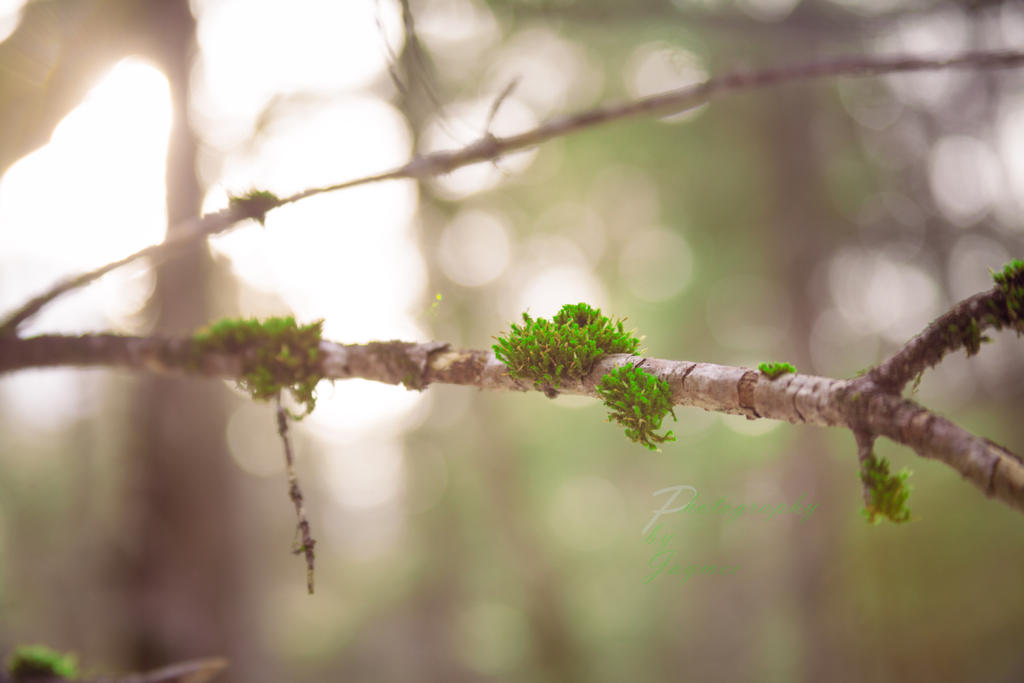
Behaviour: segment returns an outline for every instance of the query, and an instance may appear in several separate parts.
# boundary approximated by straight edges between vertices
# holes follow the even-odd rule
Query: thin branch
[[[945,419],[874,384],[868,376],[846,380],[790,373],[773,380],[754,369],[697,362],[644,358],[644,369],[669,383],[674,405],[701,407],[709,411],[743,415],[750,419],[769,419],[850,429],[874,436],[883,436],[914,449],[920,456],[939,460],[951,467],[987,495],[1024,513],[1024,461],[1003,447],[973,435]],[[326,379],[360,378],[419,389],[437,383],[479,387],[483,389],[533,391],[534,385],[511,378],[491,351],[449,349],[441,343],[378,342],[362,345],[344,345],[325,341],[320,343],[321,370]],[[24,339],[13,337],[0,338],[0,373],[28,367],[57,366],[118,366],[153,371],[233,378],[241,376],[243,359],[226,353],[197,353],[189,339],[169,340],[111,335],[51,336]],[[584,380],[560,387],[558,392],[598,397],[595,386],[605,374],[639,357],[625,354],[603,356]]]
[[[910,379],[940,362],[944,356],[965,347],[968,357],[979,352],[981,343],[990,340],[980,333],[988,329],[1018,328],[1019,322],[1009,317],[1006,294],[998,286],[988,291],[980,293],[959,302],[949,311],[936,319],[892,356],[868,373],[871,380],[891,393],[899,394]]]
[[[853,429],[855,440],[857,446],[859,469],[863,472],[874,456],[873,452],[873,448],[875,437],[869,433],[860,429]],[[872,495],[870,486],[866,480],[862,480],[862,496],[866,508],[871,506],[872,502]]]
[[[284,446],[287,474],[289,485],[289,496],[294,505],[297,518],[297,536],[302,542],[292,551],[296,554],[302,553],[305,557],[307,566],[307,587],[309,595],[314,593],[314,549],[316,542],[311,536],[310,527],[303,505],[304,499],[295,469],[294,456],[288,432],[288,415],[278,395],[275,401],[278,431]]]
[[[235,206],[220,211],[186,221],[169,231],[173,236],[161,243],[144,248],[119,260],[61,282],[24,304],[9,316],[0,326],[0,336],[16,334],[18,327],[57,297],[91,282],[116,269],[142,258],[150,258],[156,261],[169,257],[178,250],[194,244],[201,238],[222,232],[236,223],[247,218],[256,218],[256,215],[248,215],[243,206]]]
[[[163,258],[167,251],[227,230],[243,218],[261,218],[265,211],[321,194],[393,179],[420,179],[449,172],[472,163],[496,159],[510,152],[535,147],[549,140],[611,123],[641,116],[664,116],[685,111],[721,95],[794,82],[807,81],[830,77],[865,77],[893,73],[961,68],[970,69],[991,69],[1014,68],[1024,65],[1024,51],[996,51],[992,52],[971,52],[946,58],[890,57],[859,57],[807,64],[800,64],[754,71],[738,71],[691,86],[552,119],[529,131],[505,137],[497,137],[487,133],[479,140],[459,150],[443,151],[415,157],[407,163],[391,170],[319,188],[312,188],[262,206],[261,215],[246,215],[242,205],[193,220],[194,230],[174,229],[169,234],[184,233],[179,237],[139,251],[120,260],[56,285],[17,310],[0,324],[0,335],[14,335],[21,324],[58,296],[84,285],[116,268],[141,258]]]

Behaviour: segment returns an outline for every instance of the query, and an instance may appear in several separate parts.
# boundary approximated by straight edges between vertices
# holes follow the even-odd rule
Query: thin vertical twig
[[[294,505],[298,521],[297,528],[297,536],[301,536],[301,544],[292,549],[294,554],[305,554],[307,568],[307,586],[309,595],[314,593],[314,549],[316,542],[311,536],[309,523],[305,513],[303,502],[304,499],[294,465],[294,456],[288,432],[288,415],[281,402],[279,394],[275,401],[277,417],[278,432],[284,445],[287,475],[289,484],[289,495]]]

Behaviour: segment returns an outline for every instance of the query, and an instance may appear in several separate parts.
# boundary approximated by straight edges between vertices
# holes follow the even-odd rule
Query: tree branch
[[[669,383],[674,405],[699,407],[711,411],[805,424],[847,428],[862,436],[883,436],[914,449],[920,456],[939,460],[957,471],[986,495],[1024,513],[1024,464],[1018,456],[986,439],[975,436],[943,418],[873,382],[869,376],[846,380],[790,373],[773,380],[754,369],[688,361],[645,358],[644,369]],[[23,368],[59,366],[103,366],[212,377],[240,378],[244,360],[238,355],[198,350],[191,340],[146,338],[104,334],[75,337],[55,335],[26,338],[0,337],[0,373]],[[328,379],[360,378],[421,389],[435,382],[498,390],[533,391],[534,385],[513,379],[491,351],[448,349],[447,344],[392,341],[350,346],[324,341],[319,344],[323,376]],[[640,357],[615,353],[601,358],[583,380],[560,387],[558,392],[598,397],[595,386],[605,374]]]
[[[663,116],[687,110],[721,95],[783,84],[838,76],[863,77],[894,73],[956,68],[979,69],[1015,68],[1024,65],[1024,51],[995,51],[991,52],[970,52],[950,57],[931,59],[905,56],[848,58],[816,63],[792,65],[755,71],[738,71],[694,85],[553,119],[529,131],[506,137],[497,137],[489,134],[462,149],[417,156],[405,164],[388,171],[302,192],[256,206],[239,203],[225,210],[188,221],[186,228],[168,231],[176,237],[161,244],[148,247],[117,261],[57,284],[12,313],[0,325],[0,336],[16,334],[18,327],[52,300],[71,290],[85,285],[110,271],[143,257],[154,259],[163,258],[167,251],[225,231],[247,217],[262,220],[266,211],[320,194],[392,179],[420,179],[449,172],[472,163],[497,159],[510,152],[537,146],[549,140],[610,123],[640,116]]]

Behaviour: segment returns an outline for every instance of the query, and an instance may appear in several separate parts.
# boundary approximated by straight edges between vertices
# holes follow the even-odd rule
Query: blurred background
[[[306,596],[303,561],[290,554],[295,525],[271,405],[251,402],[228,382],[143,376],[123,371],[51,369],[0,377],[0,652],[33,641],[76,652],[86,672],[118,672],[214,654],[231,658],[224,681],[903,681],[1024,681],[1024,518],[965,484],[953,470],[883,441],[876,451],[912,471],[911,524],[866,525],[851,434],[677,408],[676,441],[654,454],[628,441],[596,400],[435,386],[422,393],[358,380],[320,385],[318,409],[293,430],[317,553],[315,596]],[[56,302],[22,329],[24,333],[105,331],[182,336],[222,316],[293,314],[302,322],[325,317],[325,336],[338,342],[439,339],[464,348],[487,348],[523,310],[549,317],[563,304],[588,301],[639,331],[650,356],[738,365],[785,359],[807,373],[846,378],[886,357],[952,303],[992,285],[988,271],[1024,254],[1024,72],[943,72],[789,85],[722,98],[680,116],[613,124],[421,183],[389,182],[316,197],[279,210],[160,265],[134,264]],[[0,309],[7,313],[56,281],[161,241],[170,225],[255,187],[282,195],[389,169],[419,152],[462,147],[484,135],[518,133],[556,115],[686,85],[726,71],[862,54],[936,55],[1024,46],[1024,9],[1018,2],[878,0],[491,0],[192,0],[4,0],[0,9]],[[1014,335],[998,333],[970,362],[960,353],[926,374],[914,398],[978,434],[1023,451],[1024,351]],[[696,488],[701,503],[818,505],[810,516],[720,518],[678,514],[661,518],[673,564],[737,566],[733,575],[651,576],[655,549],[640,533],[667,498],[654,492],[680,484]]]

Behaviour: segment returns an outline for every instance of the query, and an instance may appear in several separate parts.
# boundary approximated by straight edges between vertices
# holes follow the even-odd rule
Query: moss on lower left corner
[[[289,390],[296,402],[305,406],[305,416],[315,408],[315,387],[323,377],[319,347],[322,336],[323,319],[304,325],[298,325],[292,316],[272,317],[262,321],[254,319],[223,319],[193,335],[193,353],[197,356],[210,352],[223,352],[241,355],[243,375],[238,384],[256,399],[266,400],[274,397],[284,390]]]
[[[76,678],[78,674],[77,661],[75,655],[61,653],[42,645],[24,645],[16,648],[8,658],[7,663],[7,670],[11,678],[16,681],[40,678]]]

